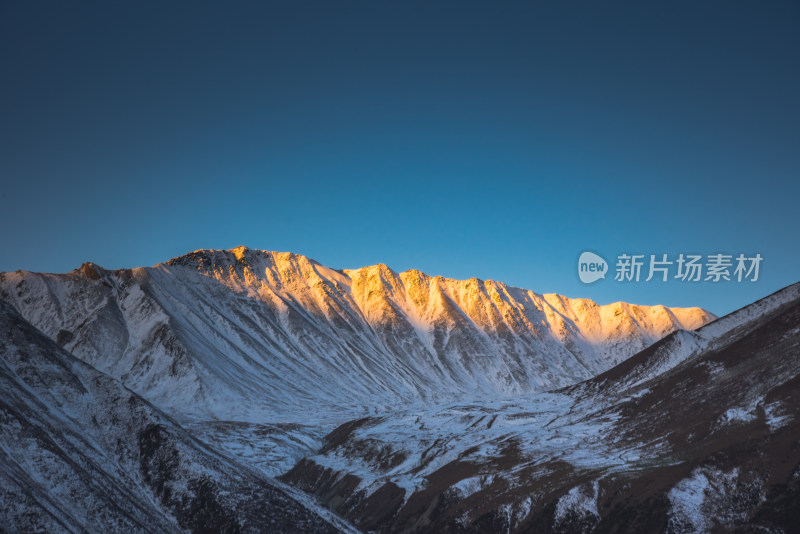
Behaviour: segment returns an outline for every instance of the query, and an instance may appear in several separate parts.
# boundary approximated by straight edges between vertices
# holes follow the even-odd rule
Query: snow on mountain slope
[[[613,368],[571,388],[575,390],[581,390],[584,394],[601,391],[607,394],[613,391],[625,391],[635,386],[646,387],[648,381],[661,376],[679,365],[690,365],[693,359],[718,347],[730,344],[741,338],[770,318],[782,314],[786,307],[790,307],[800,300],[800,282],[786,287],[751,304],[714,321],[693,331],[677,331]]]
[[[7,532],[263,532],[265,528],[280,531],[327,532],[353,531],[345,522],[326,511],[321,512],[306,498],[298,499],[296,490],[286,491],[283,486],[203,446],[165,414],[111,378],[70,355],[19,316],[6,302],[0,302],[0,423],[0,530]]]
[[[787,532],[796,524],[800,486],[800,286],[795,284],[694,332],[677,331],[623,363],[589,381],[554,392],[533,393],[510,400],[498,399],[412,407],[350,421],[329,434],[318,452],[299,461],[282,479],[316,495],[334,511],[351,518],[361,529],[379,531],[659,532],[752,531]]]
[[[364,415],[402,403],[516,395],[569,385],[598,374],[676,329],[695,329],[714,317],[699,308],[682,309],[615,304],[600,306],[589,300],[538,294],[497,282],[474,279],[461,281],[429,276],[414,270],[398,274],[384,265],[341,271],[329,269],[301,255],[252,250],[241,247],[229,251],[200,250],[153,267],[108,271],[90,263],[64,275],[17,272],[0,274],[0,297],[13,305],[26,319],[77,356],[114,377],[174,415],[244,421],[294,422],[313,413],[321,422],[340,423],[346,416]]]

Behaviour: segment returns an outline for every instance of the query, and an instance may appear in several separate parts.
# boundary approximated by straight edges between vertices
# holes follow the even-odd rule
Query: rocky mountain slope
[[[29,324],[5,302],[0,303],[0,478],[0,532],[261,532],[266,531],[339,532],[352,530],[347,524],[291,490],[287,491],[262,475],[207,448],[160,411],[110,377],[73,357]]]
[[[677,331],[621,364],[585,382],[553,392],[524,395],[514,399],[411,408],[349,421],[328,435],[318,453],[301,460],[282,478],[309,492],[365,530],[432,532],[791,532],[800,520],[800,284],[796,284],[693,332]]]
[[[107,271],[91,263],[64,275],[17,272],[0,274],[0,298],[10,303],[24,318],[77,357],[112,376],[176,418],[293,423],[306,419],[310,410],[331,412],[316,416],[337,423],[349,416],[366,415],[402,404],[513,396],[570,385],[602,372],[677,329],[695,329],[715,318],[705,310],[639,306],[622,303],[600,306],[589,300],[539,294],[492,281],[444,279],[412,270],[397,274],[383,264],[354,270],[333,270],[300,255],[251,250],[242,247],[227,251],[200,250],[150,268]]]

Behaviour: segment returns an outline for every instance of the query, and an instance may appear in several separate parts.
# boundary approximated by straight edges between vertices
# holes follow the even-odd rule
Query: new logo
[[[590,284],[600,279],[604,279],[608,270],[608,264],[603,258],[596,254],[587,251],[582,253],[579,258],[578,265],[578,274],[580,279],[583,283]]]

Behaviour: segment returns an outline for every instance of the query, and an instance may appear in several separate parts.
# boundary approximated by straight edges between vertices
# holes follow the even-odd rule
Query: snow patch
[[[709,530],[712,525],[711,521],[701,510],[706,497],[706,493],[710,487],[709,480],[703,471],[697,470],[689,477],[682,480],[669,491],[668,498],[671,505],[668,524],[671,532],[704,532]]]
[[[792,421],[793,417],[791,413],[785,413],[785,408],[781,402],[773,402],[764,406],[766,421],[771,431],[775,431],[785,426]]]
[[[480,491],[493,483],[495,479],[495,475],[486,475],[484,476],[477,476],[464,479],[451,486],[457,493],[459,497],[464,498]]]
[[[749,509],[763,501],[765,497],[760,481],[741,477],[737,467],[727,472],[711,466],[703,466],[693,470],[689,477],[682,480],[671,489],[668,495],[671,506],[669,513],[668,528],[669,532],[707,532],[714,529],[728,530],[747,521]]]
[[[577,516],[578,518],[591,517],[599,517],[597,506],[597,502],[599,493],[599,482],[596,480],[590,484],[585,484],[573,487],[570,491],[559,499],[556,506],[555,515],[555,520],[556,524],[564,522],[571,516]]]

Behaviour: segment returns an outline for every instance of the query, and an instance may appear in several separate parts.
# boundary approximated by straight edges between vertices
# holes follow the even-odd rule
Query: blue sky
[[[548,3],[374,2],[80,2],[0,2],[0,225],[0,270],[69,271],[88,259],[108,268],[150,265],[198,248],[248,247],[299,252],[332,267],[349,268],[382,262],[399,271],[412,267],[449,277],[495,279],[534,290],[613,301],[705,307],[720,315],[800,279],[797,238],[800,153],[800,8],[796,2]],[[598,252],[612,263],[619,253],[761,254],[764,258],[757,283],[618,283],[608,279],[586,286],[577,279],[577,257],[584,249]]]

